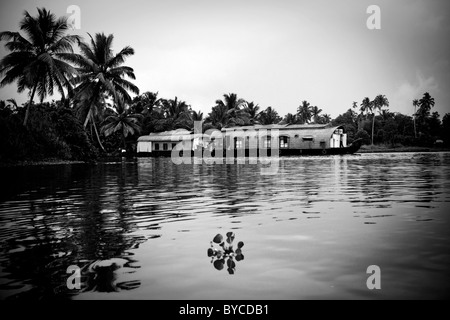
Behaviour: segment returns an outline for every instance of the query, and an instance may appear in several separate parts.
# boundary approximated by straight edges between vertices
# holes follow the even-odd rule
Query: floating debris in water
[[[224,268],[225,264],[227,265],[227,270],[229,274],[234,274],[236,269],[236,264],[234,260],[239,261],[244,260],[244,256],[242,252],[242,247],[244,246],[244,242],[240,241],[237,244],[237,248],[235,251],[233,248],[233,242],[235,238],[235,234],[232,232],[228,232],[226,235],[226,239],[224,242],[224,237],[220,234],[216,235],[211,242],[211,247],[207,251],[208,257],[212,258],[211,263],[213,264],[214,268],[220,271]],[[216,243],[219,247],[215,246]]]

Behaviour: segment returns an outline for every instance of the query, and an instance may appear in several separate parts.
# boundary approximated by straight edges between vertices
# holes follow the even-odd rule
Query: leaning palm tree
[[[124,97],[119,97],[115,105],[115,110],[113,110],[113,114],[107,117],[102,124],[101,131],[106,137],[118,131],[121,132],[123,147],[126,151],[126,139],[128,135],[133,135],[141,132],[141,122],[144,116],[140,114],[131,113],[130,108],[124,101]]]
[[[64,101],[65,97],[65,88],[70,96],[72,88],[73,76],[77,71],[68,63],[73,55],[72,45],[81,39],[76,35],[66,35],[69,26],[65,17],[58,18],[48,10],[38,8],[38,16],[32,17],[26,10],[20,24],[20,28],[26,36],[22,36],[19,32],[4,31],[0,33],[0,40],[8,41],[5,46],[11,52],[0,61],[0,76],[4,76],[0,83],[0,88],[16,81],[19,93],[29,89],[30,97],[26,110],[23,125],[26,126],[30,111],[36,92],[42,102],[47,95],[53,95],[55,86]]]
[[[90,44],[79,42],[81,53],[70,57],[71,61],[78,66],[77,70],[79,74],[77,81],[78,85],[75,91],[75,104],[85,118],[84,123],[85,128],[90,120],[95,130],[96,127],[94,115],[101,112],[107,98],[111,98],[115,101],[122,97],[126,103],[131,101],[128,91],[138,94],[139,90],[134,84],[124,78],[126,76],[135,80],[134,70],[130,67],[122,65],[126,58],[134,54],[134,48],[127,46],[114,56],[112,48],[113,35],[106,35],[102,33],[97,33],[94,38],[89,34],[90,40]],[[104,149],[97,133],[97,140],[104,151]]]

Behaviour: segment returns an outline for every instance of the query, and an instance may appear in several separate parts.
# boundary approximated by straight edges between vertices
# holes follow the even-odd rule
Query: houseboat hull
[[[353,143],[346,147],[339,148],[309,149],[278,149],[278,156],[318,156],[337,155],[354,154],[359,150],[362,144],[362,140],[357,138]],[[265,151],[261,154],[260,149],[252,149],[254,150],[247,149],[241,150],[235,149],[233,154],[228,150],[223,149],[221,156],[226,157],[232,156],[237,157],[249,157],[272,156],[271,149],[263,150]],[[138,156],[143,157],[172,157],[172,151],[167,151],[159,150],[161,151],[145,152],[138,153]],[[199,149],[195,151],[191,149],[190,154],[191,157],[206,157],[208,156],[215,157],[216,153],[214,150],[210,151]],[[178,156],[182,157],[184,151],[180,150]]]

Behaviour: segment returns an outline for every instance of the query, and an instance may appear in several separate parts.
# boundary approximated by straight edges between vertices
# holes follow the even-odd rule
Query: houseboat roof
[[[312,129],[322,129],[331,128],[329,124],[273,124],[269,125],[261,125],[241,126],[237,126],[233,127],[223,128],[222,131],[245,130],[249,130],[270,129],[288,130],[295,129],[301,129],[305,130]],[[335,130],[338,127],[334,127]]]
[[[140,136],[137,141],[157,141],[155,142],[164,141],[182,141],[184,137],[189,136],[192,138],[201,137],[201,134],[194,134],[193,136],[193,131],[191,131],[184,129],[178,129],[174,130],[168,131],[153,133],[148,134],[150,135]]]

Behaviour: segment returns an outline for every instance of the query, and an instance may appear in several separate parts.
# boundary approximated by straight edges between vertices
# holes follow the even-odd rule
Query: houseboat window
[[[239,149],[243,148],[243,141],[238,139],[238,140],[235,141],[235,146],[238,150]]]
[[[313,141],[314,140],[313,137],[303,137],[302,140],[305,141]]]
[[[263,141],[263,148],[269,149],[270,147],[271,149],[271,138],[272,137],[268,136],[264,138]]]
[[[159,150],[159,143],[155,143],[155,149],[156,151]]]
[[[163,143],[163,150],[168,150],[168,144],[167,143]]]
[[[299,138],[299,135],[297,134],[296,133],[295,138]]]
[[[282,135],[279,139],[279,145],[280,149],[283,148],[288,148],[289,146],[289,137],[283,136]]]

